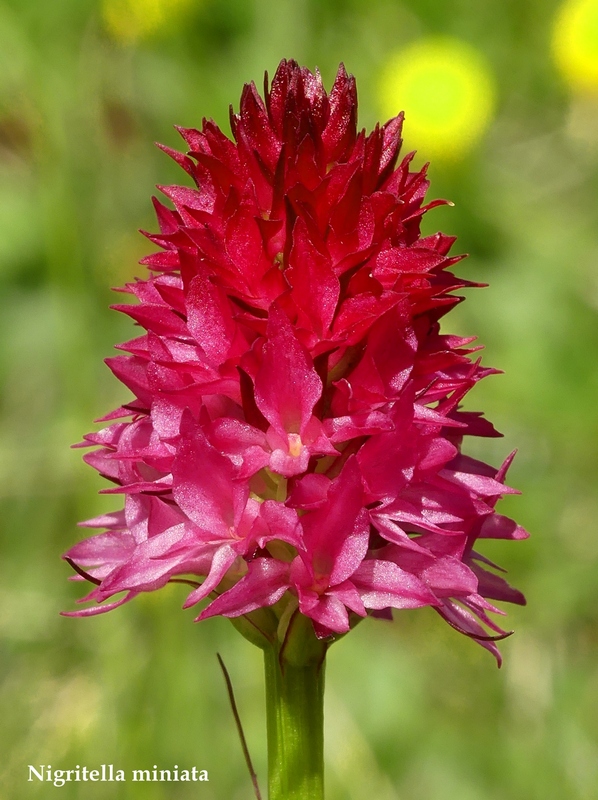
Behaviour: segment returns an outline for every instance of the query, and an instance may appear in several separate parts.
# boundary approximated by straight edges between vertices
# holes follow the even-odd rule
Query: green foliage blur
[[[501,504],[533,534],[525,543],[488,543],[484,554],[509,568],[509,579],[528,596],[527,608],[508,608],[507,626],[517,633],[500,645],[506,662],[500,671],[486,652],[448,627],[430,610],[397,613],[394,624],[367,620],[329,652],[327,679],[326,761],[329,800],[586,800],[598,797],[598,413],[598,96],[571,88],[551,57],[556,0],[226,0],[112,0],[1,0],[0,5],[0,548],[0,797],[130,800],[242,800],[252,795],[215,653],[220,652],[232,676],[252,755],[265,788],[265,730],[261,654],[220,618],[193,625],[194,611],[180,611],[186,588],[173,585],[100,617],[80,621],[59,616],[83,591],[59,556],[79,538],[75,522],[115,508],[113,499],[96,493],[104,484],[69,446],[90,429],[92,422],[129,396],[103,364],[115,344],[135,335],[131,321],[109,310],[111,288],[145,272],[136,262],[152,248],[136,230],[156,228],[149,199],[156,184],[185,183],[185,176],[152,142],[179,146],[174,124],[197,127],[206,115],[228,130],[228,104],[237,105],[243,83],[273,72],[283,56],[320,69],[329,88],[340,60],[357,77],[361,124],[370,129],[380,117],[379,79],[390,57],[420,39],[438,34],[462,40],[484,55],[496,88],[493,116],[479,141],[459,157],[431,163],[432,197],[449,197],[456,206],[433,210],[424,226],[459,236],[458,250],[472,256],[458,267],[467,279],[488,282],[447,318],[444,331],[480,337],[484,362],[505,371],[476,387],[468,408],[483,409],[506,437],[470,445],[469,452],[497,464],[515,447],[520,448],[509,481],[523,492]],[[104,763],[123,769],[208,769],[210,783],[68,783],[60,789],[28,778],[28,765],[93,769]]]

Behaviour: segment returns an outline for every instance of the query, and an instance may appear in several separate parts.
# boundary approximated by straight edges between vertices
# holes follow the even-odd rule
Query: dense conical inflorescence
[[[213,598],[199,615],[245,616],[259,629],[258,609],[273,607],[277,619],[298,612],[311,620],[318,637],[334,639],[368,614],[390,616],[391,610],[431,605],[446,621],[500,657],[494,640],[507,634],[489,618],[493,600],[525,602],[476,550],[478,539],[521,539],[526,531],[495,511],[496,500],[512,490],[503,484],[510,456],[499,470],[461,453],[463,436],[499,436],[480,413],[461,410],[460,403],[478,380],[495,371],[472,359],[471,340],[440,333],[440,320],[461,298],[452,293],[471,284],[451,272],[461,257],[448,256],[454,237],[420,235],[421,215],[441,201],[424,204],[427,170],[410,171],[411,154],[400,160],[402,115],[369,133],[358,132],[355,81],[341,67],[328,95],[318,74],[283,60],[262,99],[253,84],[244,87],[239,114],[230,114],[234,142],[207,120],[201,130],[179,129],[189,149],[185,155],[163,147],[193,179],[196,188],[160,187],[175,209],[154,201],[161,233],[147,236],[160,250],[142,260],[152,273],[122,289],[139,302],[117,306],[147,332],[119,347],[126,353],[107,362],[134,397],[102,420],[109,426],[85,437],[84,446],[97,446],[84,459],[116,485],[107,492],[124,494],[125,509],[82,523],[104,531],[75,545],[64,557],[95,587],[84,600],[95,603],[72,615],[99,614],[176,579],[193,584],[186,606]]]

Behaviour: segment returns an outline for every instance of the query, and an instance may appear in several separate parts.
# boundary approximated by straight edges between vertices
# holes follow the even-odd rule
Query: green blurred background
[[[112,798],[241,800],[252,796],[215,654],[219,650],[231,673],[258,773],[266,774],[261,655],[221,618],[193,625],[193,611],[180,611],[186,589],[173,585],[104,616],[79,621],[58,616],[82,593],[59,555],[79,538],[75,522],[114,507],[114,500],[96,495],[103,483],[69,446],[91,428],[91,422],[129,396],[102,363],[114,344],[134,336],[131,322],[107,308],[115,299],[108,289],[144,272],[135,262],[152,249],[136,229],[156,229],[149,199],[156,183],[185,183],[185,175],[151,143],[179,144],[173,125],[198,126],[206,115],[228,130],[228,103],[236,104],[243,83],[274,71],[283,56],[320,69],[329,88],[340,60],[358,79],[361,124],[369,128],[408,101],[406,145],[420,148],[419,164],[431,157],[432,194],[456,203],[430,213],[424,229],[459,235],[458,250],[472,254],[459,273],[491,286],[468,292],[468,301],[448,317],[445,331],[480,336],[485,362],[505,371],[476,388],[468,407],[484,409],[506,438],[471,444],[469,452],[498,464],[513,447],[520,448],[509,481],[524,493],[501,504],[533,534],[526,543],[488,543],[484,553],[509,568],[510,580],[528,596],[528,608],[507,609],[514,636],[500,645],[506,662],[499,672],[488,653],[450,629],[432,611],[401,612],[393,625],[368,620],[330,651],[327,679],[327,779],[329,800],[588,800],[598,797],[598,495],[598,368],[598,4],[593,0],[561,4],[552,0],[227,0],[3,0],[0,4],[0,364],[1,398],[0,449],[1,542],[0,619],[0,798]],[[124,769],[192,767],[209,770],[210,783],[41,784],[27,781],[27,764],[67,768],[106,763]],[[425,105],[434,92],[454,98],[441,116]],[[442,56],[457,83],[442,92]],[[441,68],[426,73],[426,58]]]

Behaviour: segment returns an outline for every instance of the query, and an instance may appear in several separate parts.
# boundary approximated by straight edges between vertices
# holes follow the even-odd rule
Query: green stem
[[[312,631],[300,630],[293,624],[289,626],[292,642],[287,637],[282,647],[275,644],[265,649],[266,708],[267,712],[268,769],[269,800],[324,800],[323,720],[325,645],[317,641]],[[299,628],[303,628],[301,615],[297,615]]]

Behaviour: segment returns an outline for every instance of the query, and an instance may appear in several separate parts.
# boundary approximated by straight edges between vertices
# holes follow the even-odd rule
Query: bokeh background
[[[472,254],[459,268],[467,279],[488,282],[446,319],[446,332],[479,335],[486,363],[505,371],[476,388],[468,407],[483,409],[506,437],[470,445],[470,452],[498,464],[513,447],[520,448],[509,479],[524,494],[504,500],[502,510],[517,517],[533,534],[525,543],[488,542],[485,554],[509,567],[510,579],[528,595],[528,608],[509,609],[508,625],[517,633],[501,645],[506,664],[498,671],[489,655],[427,610],[398,613],[394,625],[368,620],[330,652],[327,679],[327,779],[329,800],[590,800],[598,797],[598,366],[598,3],[594,0],[445,0],[60,0],[1,0],[0,5],[0,502],[0,753],[1,798],[73,798],[241,800],[252,796],[215,654],[219,650],[231,673],[258,773],[266,774],[261,655],[220,618],[193,625],[193,611],[182,612],[185,587],[172,585],[102,617],[79,621],[58,616],[81,593],[59,556],[79,538],[76,522],[112,508],[113,499],[96,495],[103,483],[69,446],[91,428],[91,421],[122,402],[127,394],[102,363],[114,344],[134,336],[131,321],[109,310],[110,288],[143,273],[136,261],[152,249],[136,229],[155,229],[149,198],[156,183],[185,182],[185,176],[152,143],[179,144],[173,125],[198,126],[206,115],[228,130],[228,105],[237,103],[243,83],[272,72],[283,56],[320,69],[329,88],[340,60],[357,77],[363,126],[406,108],[406,147],[418,149],[418,164],[430,159],[431,195],[450,198],[456,205],[431,211],[424,229],[459,235],[458,250]],[[123,769],[196,767],[209,770],[210,783],[71,783],[60,789],[27,780],[27,764],[67,768],[104,763]]]

